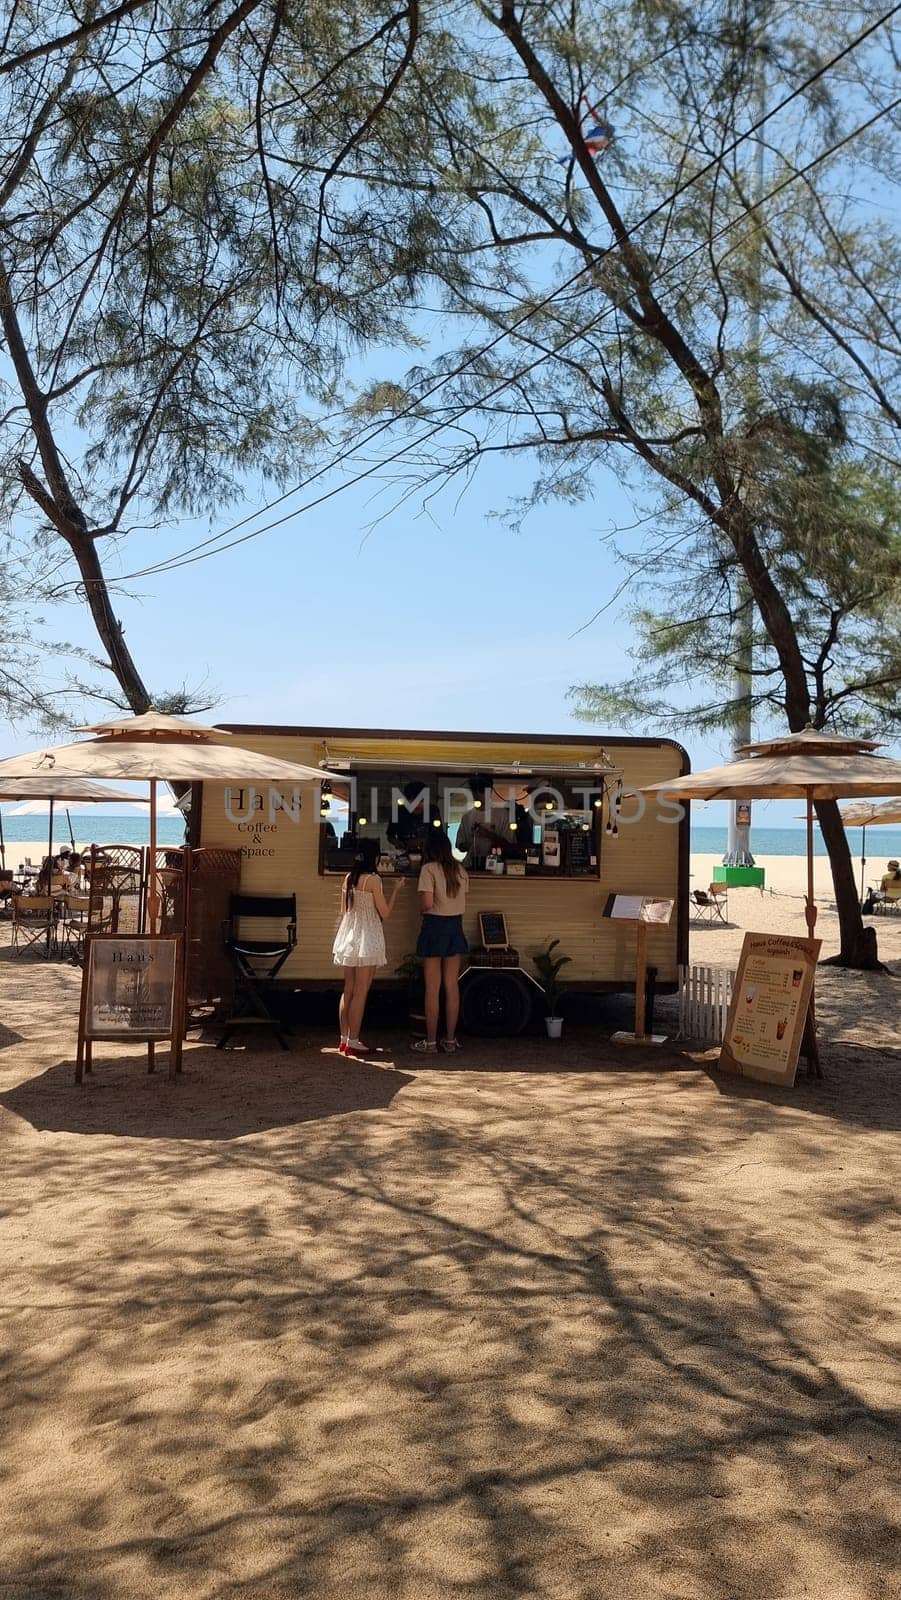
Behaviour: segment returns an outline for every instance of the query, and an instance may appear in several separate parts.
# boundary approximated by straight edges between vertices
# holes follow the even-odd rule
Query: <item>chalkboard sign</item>
[[[170,1040],[170,1077],[179,1069],[183,1028],[184,995],[182,938],[176,935],[96,934],[87,937],[82,978],[76,1081],[81,1082],[84,1066],[91,1071],[91,1046],[94,1041],[146,1043],[152,1070],[154,1043]]]
[[[482,943],[486,948],[505,948],[509,943],[506,926],[505,917],[502,912],[479,912],[479,924]]]
[[[565,870],[574,875],[591,872],[591,856],[594,842],[591,833],[580,828],[576,830],[568,830],[565,839]]]

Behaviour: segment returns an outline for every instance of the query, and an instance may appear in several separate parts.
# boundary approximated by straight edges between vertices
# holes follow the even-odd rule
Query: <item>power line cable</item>
[[[771,120],[901,11],[901,2],[883,14],[702,167],[626,230],[621,238],[595,253],[594,257],[542,299],[530,307],[479,350],[471,354],[402,409],[372,428],[366,437],[353,447],[356,455],[386,431],[413,414],[438,391],[490,353],[501,343],[596,268],[625,241],[652,221]],[[178,554],[111,580],[120,583],[173,570],[226,551],[259,536],[324,503],[366,479],[500,393],[597,326],[610,309],[605,308],[583,328],[570,335],[551,352],[542,355],[478,399],[457,411],[454,417],[435,424],[425,434],[300,507],[225,545],[222,541],[303,490],[346,461],[352,452],[344,451],[255,512]],[[787,178],[730,224],[674,262],[659,275],[658,282],[739,224],[788,185],[803,176],[901,104],[901,96]],[[85,580],[76,580],[73,587],[86,587]]]
[[[584,337],[608,315],[611,308],[605,307],[592,321],[568,336],[553,350],[543,352],[520,370],[506,378],[477,399],[460,408],[452,418],[443,420],[390,455],[379,459],[351,478],[267,524],[214,550],[195,547],[196,554],[188,552],[167,562],[139,570],[115,582],[171,571],[211,558],[252,540],[316,508],[420,446],[470,412],[481,407],[544,363],[558,355],[570,344]],[[664,270],[658,277],[658,282],[741,224],[760,206],[771,200],[792,183],[805,176],[818,165],[901,105],[900,97],[814,158],[804,167],[792,173],[740,217],[725,226],[709,240],[705,240]]]

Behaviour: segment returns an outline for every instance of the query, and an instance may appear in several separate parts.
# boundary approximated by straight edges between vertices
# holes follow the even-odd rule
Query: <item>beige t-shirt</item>
[[[441,916],[455,916],[464,914],[469,881],[468,875],[463,867],[459,865],[460,881],[457,893],[453,895],[448,895],[443,867],[437,862],[428,862],[422,866],[418,882],[418,891],[432,893],[433,903],[430,914]]]

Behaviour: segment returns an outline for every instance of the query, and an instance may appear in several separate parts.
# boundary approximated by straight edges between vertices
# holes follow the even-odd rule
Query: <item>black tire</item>
[[[461,984],[461,1014],[463,1026],[467,1033],[483,1037],[513,1036],[521,1033],[527,1026],[531,1016],[533,995],[529,985],[518,972],[498,969],[471,970]]]

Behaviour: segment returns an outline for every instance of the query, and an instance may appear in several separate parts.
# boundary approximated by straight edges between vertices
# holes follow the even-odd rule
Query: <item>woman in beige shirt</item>
[[[449,1054],[460,1049],[456,1034],[459,1013],[459,973],[461,956],[469,952],[462,922],[469,882],[467,872],[454,857],[447,832],[431,826],[424,841],[423,860],[418,887],[423,918],[416,953],[423,961],[425,988],[426,1038],[415,1042],[412,1049],[423,1054],[435,1054],[438,1048],[437,1033],[442,986],[445,1006],[445,1034],[440,1047]]]

